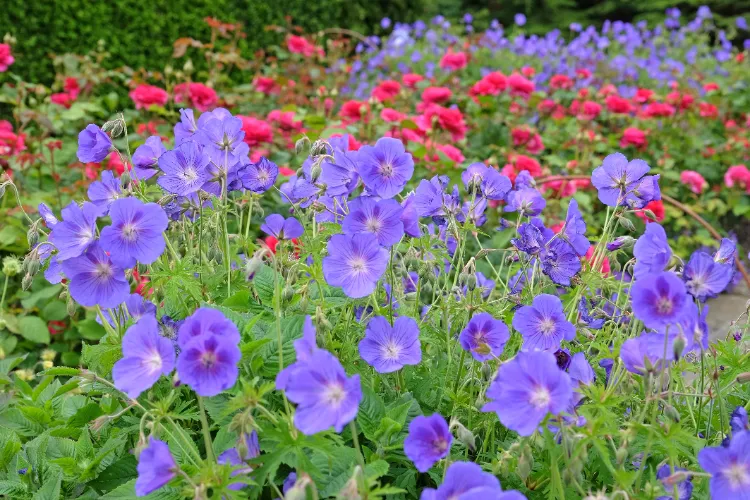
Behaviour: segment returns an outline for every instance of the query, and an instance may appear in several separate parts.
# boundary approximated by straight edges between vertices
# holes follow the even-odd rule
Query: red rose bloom
[[[214,89],[200,83],[183,83],[174,86],[174,99],[175,103],[180,103],[185,102],[190,106],[195,108],[202,112],[208,111],[218,103],[218,96]]]
[[[402,81],[406,87],[414,89],[417,83],[425,79],[422,75],[411,73],[402,75]]]
[[[374,88],[371,96],[380,102],[389,101],[396,97],[399,93],[401,89],[401,85],[397,81],[391,80],[387,80],[380,82],[378,86]]]
[[[450,89],[443,87],[427,87],[423,92],[421,97],[424,103],[442,103],[448,101],[452,97],[452,93]]]
[[[344,102],[339,113],[342,118],[351,121],[358,121],[363,119],[366,115],[369,109],[366,102],[354,100]]]
[[[131,91],[129,95],[135,104],[136,109],[146,109],[153,105],[164,106],[168,103],[169,95],[165,90],[155,86],[149,85],[139,85],[132,91]]]
[[[450,49],[442,58],[439,64],[440,67],[444,69],[459,70],[467,66],[468,60],[466,53],[462,52],[454,52]]]
[[[256,147],[264,143],[270,143],[273,139],[273,133],[271,125],[267,121],[248,116],[238,115],[237,116],[242,122],[242,129],[245,133],[244,142],[248,144],[251,147]]]

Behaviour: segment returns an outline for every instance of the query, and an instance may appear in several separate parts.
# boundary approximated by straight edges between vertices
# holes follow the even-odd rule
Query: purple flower
[[[304,228],[296,218],[290,217],[286,219],[282,216],[278,214],[272,214],[266,217],[264,224],[261,225],[260,229],[266,233],[280,240],[290,240],[300,237],[304,232]]]
[[[620,357],[625,367],[629,372],[637,374],[644,374],[647,370],[647,364],[659,370],[664,361],[665,341],[665,335],[657,333],[643,333],[638,337],[629,339],[624,342],[620,349]],[[666,349],[667,357],[671,356],[672,350],[672,346],[670,340],[666,339],[667,344]]]
[[[667,237],[663,227],[656,223],[648,223],[644,234],[637,240],[634,246],[634,257],[637,259],[634,267],[634,274],[635,278],[646,275],[663,272],[672,256],[672,251],[667,240]]]
[[[539,215],[546,206],[546,202],[542,195],[535,189],[524,188],[520,190],[510,191],[507,196],[507,204],[504,209],[505,212],[518,212],[523,216],[534,216]]]
[[[463,349],[470,352],[474,358],[479,361],[486,361],[500,356],[510,336],[508,328],[503,321],[493,318],[491,314],[485,312],[474,315],[459,336],[459,340]]]
[[[583,323],[589,328],[597,330],[601,329],[605,322],[605,318],[597,317],[591,314],[590,315],[589,301],[584,297],[582,297],[579,302],[580,321]]]
[[[209,156],[205,154],[197,143],[193,141],[186,141],[177,146],[174,150],[168,151],[159,158],[159,167],[165,173],[156,181],[162,188],[171,193],[184,196],[197,192],[211,177],[208,170],[210,162]]]
[[[743,406],[739,406],[731,413],[729,422],[733,433],[738,433],[744,431],[750,430],[750,426],[748,422],[748,415],[747,411]]]
[[[227,340],[231,343],[238,344],[240,341],[240,335],[234,323],[228,319],[224,315],[221,311],[207,307],[201,307],[195,311],[192,315],[185,319],[179,329],[177,340],[179,348],[184,349],[193,338],[213,335]]]
[[[114,327],[125,324],[130,318],[137,322],[143,317],[147,315],[156,315],[156,306],[152,303],[144,299],[139,293],[131,293],[124,302],[120,311],[116,311],[113,318],[108,311],[103,311],[103,315],[107,322]],[[101,319],[97,318],[97,322],[101,323]]]
[[[243,141],[245,133],[242,129],[242,120],[232,116],[230,112],[223,108],[218,108],[209,113],[204,113],[199,120],[199,128],[200,134],[199,139],[201,143],[221,153],[216,157],[216,161],[226,153],[234,152],[244,145]]]
[[[246,165],[240,174],[241,181],[244,188],[255,193],[264,193],[274,185],[278,176],[279,170],[277,165],[273,162],[262,156],[258,162]]]
[[[310,316],[306,316],[303,327],[303,337],[294,341],[294,345],[296,356],[296,362],[280,371],[277,375],[276,380],[276,386],[277,390],[285,390],[289,376],[293,371],[303,366],[312,356],[318,349],[316,341],[316,332]]]
[[[98,305],[104,308],[113,308],[122,303],[128,296],[130,287],[125,277],[124,269],[111,261],[109,257],[96,241],[81,255],[62,262],[62,269],[69,280],[69,292],[72,298],[82,305],[88,307]]]
[[[293,419],[295,426],[306,435],[312,435],[333,427],[337,432],[341,432],[344,426],[356,417],[362,395],[359,374],[348,377],[337,358],[327,351],[317,349],[306,363],[297,369],[291,372],[285,390],[287,398],[298,405]]]
[[[516,177],[514,182],[514,186],[516,190],[529,189],[536,189],[536,182],[530,172],[526,170],[522,170]]]
[[[346,152],[335,148],[333,153],[334,159],[330,162],[323,162],[321,165],[321,173],[318,181],[326,185],[326,194],[333,196],[348,196],[357,186],[359,182],[359,174],[357,173],[356,152]]]
[[[525,15],[522,13],[516,13],[514,17],[514,21],[516,25],[520,27],[525,25],[527,20]]]
[[[401,220],[403,209],[397,201],[390,199],[377,201],[372,198],[360,196],[349,203],[349,213],[345,218],[342,224],[342,230],[344,234],[372,233],[377,239],[379,244],[385,247],[389,247],[399,242],[404,234],[404,226]]]
[[[162,207],[155,203],[144,203],[134,197],[120,198],[111,204],[110,211],[111,224],[102,229],[100,239],[101,247],[110,254],[113,261],[124,267],[132,267],[137,262],[144,264],[150,264],[156,261],[165,250],[164,232],[167,228],[169,220]]]
[[[735,260],[737,249],[736,242],[730,239],[726,238],[722,238],[719,248],[714,255],[714,259],[716,263],[723,264],[732,264]]]
[[[732,437],[728,447],[721,446],[701,449],[698,454],[698,463],[704,470],[712,475],[709,485],[712,498],[721,499],[745,499],[750,497],[750,431],[744,431],[736,434]]]
[[[561,239],[555,239],[542,249],[540,254],[542,267],[543,272],[556,284],[562,286],[571,286],[571,280],[581,269],[581,264],[580,259],[570,244]]]
[[[75,202],[71,202],[67,207],[62,209],[62,221],[55,225],[50,235],[50,239],[58,249],[57,258],[60,261],[80,256],[95,240],[96,220],[100,209],[91,203],[85,202],[80,208]]]
[[[636,318],[640,319],[646,327],[656,328],[679,322],[686,304],[689,300],[684,283],[672,272],[662,272],[642,277],[636,280],[631,289],[632,310]]]
[[[180,109],[181,121],[175,125],[174,130],[175,145],[178,146],[185,141],[192,138],[198,130],[198,126],[194,117],[194,111],[191,109]]]
[[[365,332],[365,336],[359,344],[359,352],[362,359],[370,365],[379,373],[390,373],[401,369],[406,365],[418,365],[421,360],[421,345],[419,339],[419,328],[416,322],[411,318],[402,316],[395,319],[392,327],[384,316],[375,316],[369,322]]]
[[[90,184],[87,192],[88,196],[92,203],[98,207],[100,215],[106,215],[112,202],[121,196],[121,184],[120,180],[114,177],[112,171],[107,170],[102,172],[101,177],[101,181],[95,181]]]
[[[509,179],[494,168],[486,166],[482,163],[473,163],[461,174],[461,178],[467,188],[474,187],[478,187],[482,196],[489,200],[504,200],[507,194],[511,189],[511,183]]]
[[[402,142],[393,138],[383,137],[378,140],[374,146],[365,145],[358,150],[358,171],[366,187],[377,195],[383,198],[391,198],[400,193],[411,178],[414,171],[414,165],[411,153],[406,152]]]
[[[329,241],[327,248],[329,255],[323,258],[323,271],[326,282],[330,285],[342,287],[346,295],[352,298],[361,298],[370,294],[375,290],[378,280],[384,275],[388,262],[389,255],[387,250],[380,246],[376,237],[368,232],[354,235],[333,235]]]
[[[241,353],[236,341],[230,336],[206,334],[193,337],[186,343],[180,346],[182,350],[177,359],[177,371],[180,381],[191,387],[198,395],[207,397],[214,396],[231,387],[235,384],[238,374],[238,364],[241,357]],[[182,337],[183,324],[178,339]]]
[[[175,353],[172,341],[160,335],[158,324],[154,316],[145,316],[127,330],[122,341],[123,358],[116,362],[111,373],[116,387],[133,399],[137,398],[143,391],[147,390],[163,375],[167,375],[173,370],[175,362]]]
[[[421,236],[421,232],[419,222],[419,215],[418,215],[415,203],[415,195],[412,194],[406,197],[401,204],[403,210],[401,214],[401,221],[404,227],[404,231],[409,237],[418,238]]]
[[[687,479],[681,480],[674,484],[672,479],[669,479],[672,475],[678,472],[687,472],[687,469],[675,467],[673,471],[669,464],[663,464],[657,471],[656,476],[662,483],[668,495],[663,495],[656,498],[656,500],[672,500],[673,498],[674,487],[677,487],[678,500],[690,500],[693,491],[692,476],[688,476]]]
[[[513,238],[509,241],[519,250],[530,255],[535,255],[539,253],[547,241],[537,226],[531,223],[522,223],[518,229],[519,238]]]
[[[413,203],[417,213],[421,217],[431,217],[444,215],[444,200],[446,196],[444,190],[447,185],[448,179],[446,176],[436,176],[429,180],[421,180],[415,191]]]
[[[714,297],[724,291],[731,281],[734,274],[734,270],[733,263],[725,264],[718,263],[708,253],[700,251],[695,251],[691,256],[683,271],[683,278],[685,281],[687,290],[692,296],[701,301]]]
[[[138,476],[135,485],[135,491],[137,496],[145,496],[159,489],[168,483],[176,476],[179,469],[166,443],[151,436],[147,447],[143,450],[138,458],[137,472]]]
[[[482,298],[487,299],[496,285],[495,281],[487,277],[482,273],[478,271],[476,273],[477,282],[476,289],[480,289]],[[464,295],[466,295],[466,291],[464,291]]]
[[[540,294],[535,297],[531,306],[523,306],[516,311],[512,322],[513,328],[519,332],[524,338],[523,349],[528,350],[540,349],[545,350],[556,350],[563,339],[570,341],[576,337],[576,330],[573,324],[567,321],[560,299],[555,296],[547,294]]]
[[[40,203],[38,207],[39,214],[42,219],[47,227],[51,229],[55,227],[59,221],[52,210],[44,203]]]
[[[163,144],[159,136],[152,136],[146,139],[145,143],[137,148],[133,154],[133,166],[132,173],[134,178],[140,180],[147,180],[157,173],[157,169],[159,158],[167,151]]]
[[[590,385],[595,379],[595,373],[591,367],[583,352],[577,352],[572,357],[567,372],[573,381],[583,385]]]
[[[421,500],[479,500],[483,499],[502,500],[525,500],[525,496],[516,490],[502,491],[499,480],[492,474],[482,470],[481,466],[473,462],[454,462],[448,468],[443,483],[437,489],[425,488],[420,496]]]
[[[571,199],[568,208],[563,234],[575,251],[580,256],[584,256],[590,248],[590,242],[585,236],[587,227],[582,215],[578,207],[578,203],[575,199]]]
[[[593,170],[591,182],[597,188],[599,200],[607,206],[629,205],[633,208],[643,208],[649,201],[660,199],[658,195],[658,185],[654,188],[658,177],[651,176],[643,177],[651,169],[645,161],[638,159],[634,159],[629,162],[622,153],[613,153],[604,158],[602,165]]]
[[[516,357],[500,366],[496,377],[487,391],[487,397],[494,400],[484,406],[482,412],[495,411],[502,424],[524,436],[529,436],[535,431],[548,413],[558,414],[568,408],[573,396],[572,383],[569,375],[559,369],[554,355],[549,352],[533,351],[519,353]]]
[[[620,249],[624,248],[628,248],[633,245],[635,241],[632,237],[628,236],[621,236],[616,238],[612,241],[606,244],[607,251],[613,252]]]
[[[453,438],[446,420],[440,414],[436,413],[429,416],[417,416],[410,423],[407,437],[404,441],[404,454],[412,461],[419,472],[427,472],[434,464],[448,455]]]
[[[103,161],[108,155],[113,147],[110,137],[97,126],[93,124],[90,124],[78,134],[78,144],[77,157],[82,163],[99,162]]]
[[[217,458],[218,464],[237,466],[245,466],[234,469],[231,473],[231,477],[243,474],[247,474],[251,472],[253,468],[246,464],[246,461],[260,456],[260,449],[257,432],[253,430],[250,434],[242,434],[240,439],[246,452],[242,455],[240,454],[239,447],[230,448],[221,453]],[[227,486],[228,489],[238,491],[247,485],[241,482],[236,482]]]

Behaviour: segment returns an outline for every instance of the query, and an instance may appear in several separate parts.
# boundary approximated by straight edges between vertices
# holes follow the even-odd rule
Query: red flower
[[[506,164],[501,171],[502,174],[508,177],[511,181],[515,181],[516,176],[522,171],[525,170],[529,172],[532,177],[538,177],[542,172],[541,166],[537,160],[528,156],[519,154],[514,156],[510,159],[510,163]]]
[[[636,102],[641,103],[645,103],[651,100],[655,91],[648,89],[639,88],[636,93],[633,99]]]
[[[287,47],[290,52],[301,54],[306,57],[312,57],[316,52],[319,53],[323,51],[320,49],[303,37],[292,35],[287,36]]]
[[[703,85],[703,87],[704,91],[707,92],[716,91],[720,89],[719,84],[714,82],[710,82]]]
[[[214,89],[200,83],[183,83],[174,86],[174,99],[175,103],[187,102],[191,106],[196,108],[202,112],[207,111],[213,107],[218,103],[218,96]]]
[[[581,113],[579,115],[580,118],[591,120],[597,118],[601,112],[602,107],[599,103],[592,101],[585,101],[582,105]]]
[[[398,123],[406,119],[406,115],[394,109],[390,108],[384,108],[381,112],[380,116],[383,121],[394,123]]]
[[[648,204],[644,207],[644,210],[637,210],[635,213],[636,215],[647,223],[652,222],[660,222],[664,220],[665,214],[663,202],[659,200],[648,202]],[[656,218],[654,219],[646,215],[645,210],[650,210]]]
[[[69,94],[70,93],[65,92],[61,93],[55,93],[51,94],[50,99],[52,103],[57,104],[66,108],[70,108],[72,104],[76,99]]]
[[[511,134],[514,147],[525,147],[530,154],[539,154],[545,149],[540,135],[532,132],[529,128],[516,128],[511,130]]]
[[[610,263],[607,257],[604,257],[599,264],[598,269],[594,269],[594,270],[599,272],[607,276],[611,271]],[[594,262],[593,258],[594,254],[595,247],[593,244],[586,253],[585,257],[589,263],[593,268]]]
[[[76,78],[72,77],[66,77],[64,81],[63,89],[71,96],[74,101],[80,93],[80,87]]]
[[[107,169],[115,171],[118,175],[122,175],[126,169],[129,170],[122,160],[118,152],[114,151],[108,155]]]
[[[715,105],[704,102],[699,103],[700,116],[707,118],[717,118],[719,113],[718,109]]]
[[[517,73],[513,73],[508,79],[507,82],[511,90],[511,95],[520,96],[526,98],[528,98],[535,89],[534,83]]]
[[[11,49],[10,45],[2,43],[4,44],[0,44],[0,73],[7,71],[8,67],[14,63],[14,58],[11,53]]]
[[[431,105],[426,108],[423,115],[417,118],[417,123],[422,130],[426,131],[432,129],[433,124],[440,129],[450,132],[452,140],[456,141],[463,139],[466,135],[467,127],[463,115],[459,109],[455,108],[447,108],[437,105]]]
[[[644,117],[668,117],[674,115],[676,111],[674,107],[669,104],[663,103],[654,102],[649,104],[642,110],[641,115]]]
[[[50,320],[47,324],[48,330],[51,335],[55,335],[64,332],[66,328],[66,324],[64,321],[54,320]]]
[[[440,67],[444,69],[459,70],[467,66],[468,60],[466,53],[462,52],[454,52],[450,49],[442,58],[439,64]]]
[[[271,125],[267,121],[248,116],[238,115],[237,116],[242,122],[242,129],[245,133],[244,142],[248,144],[251,147],[256,147],[264,143],[270,143],[273,139],[273,133]]]
[[[613,113],[622,114],[626,114],[631,112],[632,106],[630,102],[626,99],[614,94],[611,94],[606,97],[605,103],[609,111]]]
[[[294,112],[290,111],[272,110],[267,117],[268,121],[274,124],[284,132],[295,132],[302,129],[302,121],[294,121]]]
[[[646,133],[638,128],[633,127],[629,127],[624,130],[623,135],[620,142],[620,147],[626,147],[630,145],[634,146],[637,148],[644,148],[647,144]]]
[[[256,90],[266,95],[278,94],[280,92],[280,88],[275,79],[268,77],[259,76],[254,80],[253,84]]]
[[[560,74],[556,74],[551,77],[549,82],[550,88],[555,90],[560,89],[567,90],[572,88],[574,83],[572,79],[565,75]]]
[[[352,121],[359,121],[366,117],[369,109],[366,102],[354,100],[344,102],[339,113],[342,118]]]
[[[393,80],[385,80],[380,82],[378,86],[374,88],[371,96],[380,102],[382,102],[394,99],[399,93],[401,89],[401,85],[397,81]]]
[[[528,78],[530,78],[534,76],[536,72],[535,68],[534,68],[530,66],[525,66],[521,68],[521,74]]]
[[[282,176],[286,177],[290,177],[296,174],[296,171],[288,167],[279,167],[279,172]]]

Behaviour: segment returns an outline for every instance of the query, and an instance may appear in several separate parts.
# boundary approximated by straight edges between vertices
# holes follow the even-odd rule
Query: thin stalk
[[[215,462],[215,460],[212,442],[210,434],[210,431],[202,396],[198,396],[198,402],[200,413],[200,418],[202,427],[202,431],[206,453],[207,460],[211,463]]]

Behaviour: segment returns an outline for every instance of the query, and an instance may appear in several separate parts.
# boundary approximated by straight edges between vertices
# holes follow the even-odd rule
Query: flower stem
[[[210,433],[209,427],[202,397],[198,395],[198,401],[200,412],[200,418],[202,426],[202,431],[204,440],[204,444],[206,449],[206,457],[209,462],[213,463],[215,460]]]

